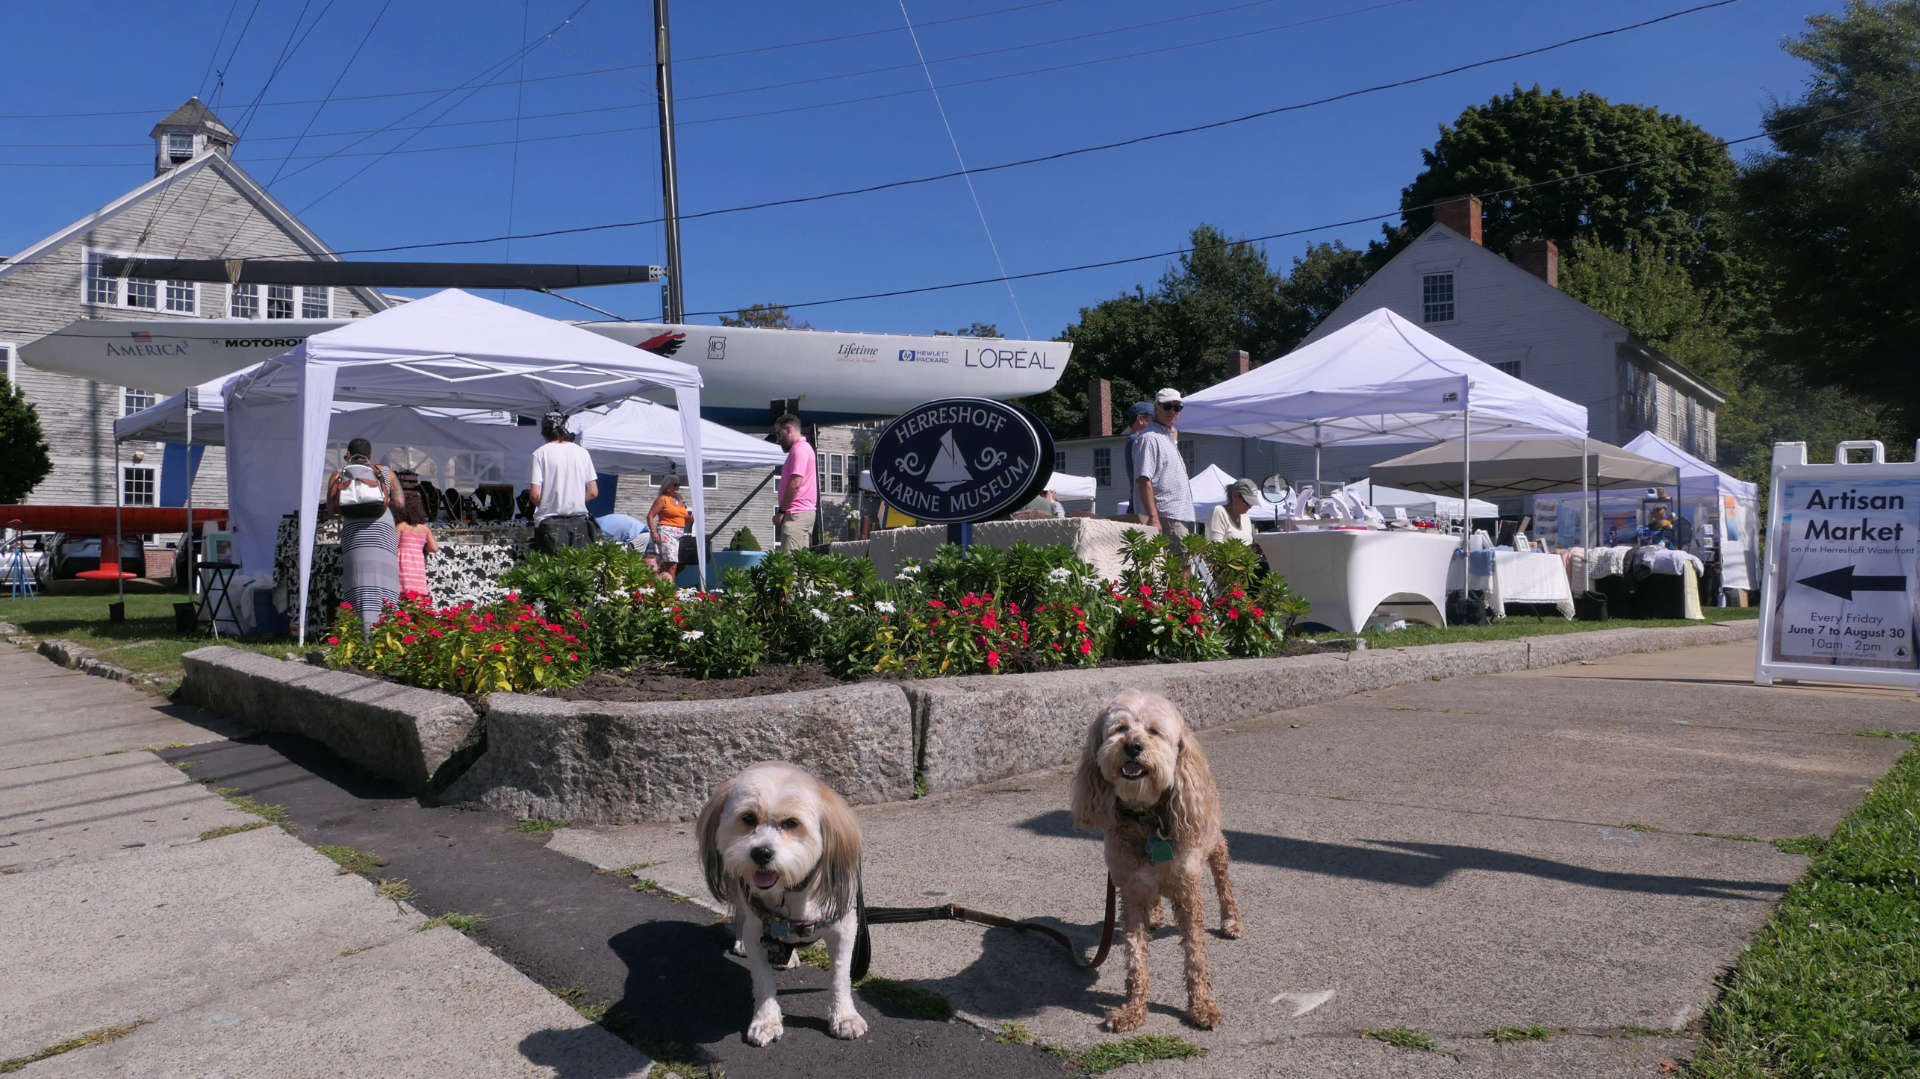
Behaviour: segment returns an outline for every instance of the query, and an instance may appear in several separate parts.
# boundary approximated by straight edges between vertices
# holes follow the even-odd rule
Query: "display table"
[[[1449,569],[1461,541],[1455,537],[1417,532],[1345,529],[1258,533],[1254,538],[1273,572],[1282,575],[1290,589],[1312,604],[1307,619],[1346,633],[1363,628],[1376,608],[1389,607],[1393,616],[1442,627]]]
[[[1611,546],[1590,549],[1573,548],[1564,552],[1565,574],[1572,588],[1585,587],[1590,556],[1592,589],[1607,596],[1610,615],[1615,617],[1703,619],[1697,584],[1705,564],[1696,556],[1684,551],[1650,547]]]
[[[1449,591],[1461,591],[1464,587],[1485,592],[1488,605],[1496,617],[1504,617],[1507,604],[1552,604],[1569,620],[1575,612],[1571,587],[1558,554],[1493,549],[1470,551],[1472,571],[1470,584],[1463,580],[1462,563],[1457,551],[1450,571]]]
[[[498,599],[505,591],[497,582],[504,573],[525,560],[531,538],[531,526],[521,523],[434,526],[434,536],[441,549],[426,559],[428,591],[434,603],[445,606],[471,601],[481,603]],[[340,518],[330,518],[317,525],[309,592],[308,633],[328,627],[341,600]],[[274,602],[277,609],[292,618],[298,603],[298,518],[290,514],[281,520],[275,551]]]
[[[1129,531],[1148,531],[1145,525],[1094,518],[1065,518],[994,521],[972,525],[972,543],[1004,549],[1019,541],[1034,546],[1065,545],[1071,547],[1078,558],[1091,564],[1099,577],[1116,581],[1124,567],[1121,538]],[[872,533],[868,540],[830,543],[829,552],[872,561],[880,580],[894,580],[901,565],[909,558],[928,561],[947,540],[947,525],[882,530]]]

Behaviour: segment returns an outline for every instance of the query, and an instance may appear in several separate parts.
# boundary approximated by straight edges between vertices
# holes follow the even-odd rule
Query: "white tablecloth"
[[[1497,617],[1504,617],[1505,605],[1519,603],[1554,604],[1564,617],[1571,619],[1575,612],[1573,598],[1568,579],[1558,555],[1504,550],[1478,550],[1471,552],[1473,575],[1472,588],[1486,590],[1488,603]],[[1462,589],[1462,563],[1457,553],[1450,570],[1449,589],[1455,591]]]
[[[1443,627],[1448,567],[1461,542],[1455,537],[1409,532],[1357,530],[1321,530],[1256,534],[1255,539],[1273,571],[1283,575],[1289,587],[1312,605],[1307,619],[1346,633],[1362,629],[1376,608],[1389,607],[1393,616]]]

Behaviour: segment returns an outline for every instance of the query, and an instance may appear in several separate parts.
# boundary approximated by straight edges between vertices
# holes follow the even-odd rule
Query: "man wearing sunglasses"
[[[1130,462],[1135,477],[1135,512],[1147,514],[1150,525],[1177,544],[1192,531],[1195,512],[1186,465],[1178,450],[1176,427],[1179,414],[1183,407],[1182,395],[1176,389],[1164,388],[1155,395],[1153,421],[1130,445]]]

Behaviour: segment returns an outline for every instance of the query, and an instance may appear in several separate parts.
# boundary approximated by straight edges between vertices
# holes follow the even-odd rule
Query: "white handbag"
[[[378,516],[383,510],[387,501],[387,492],[377,472],[368,466],[360,465],[350,465],[340,471],[345,483],[337,489],[337,502],[343,515],[351,517],[367,517]],[[356,473],[356,469],[367,472],[372,478],[363,478]]]

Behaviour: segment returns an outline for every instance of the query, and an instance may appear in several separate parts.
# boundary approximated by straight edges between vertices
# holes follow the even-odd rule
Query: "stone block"
[[[623,703],[567,701],[516,694],[495,694],[488,699],[484,753],[446,793],[447,800],[477,802],[521,815],[600,824],[685,819],[695,816],[717,785],[752,763],[780,759],[805,767],[857,805],[911,798],[914,787],[914,729],[907,698],[895,682],[869,682],[793,693],[726,700]]]
[[[261,731],[298,734],[320,742],[345,759],[420,793],[451,777],[436,775],[478,736],[479,719],[473,709],[459,697],[217,645],[188,652],[182,658],[185,675],[180,692],[183,700]]]

